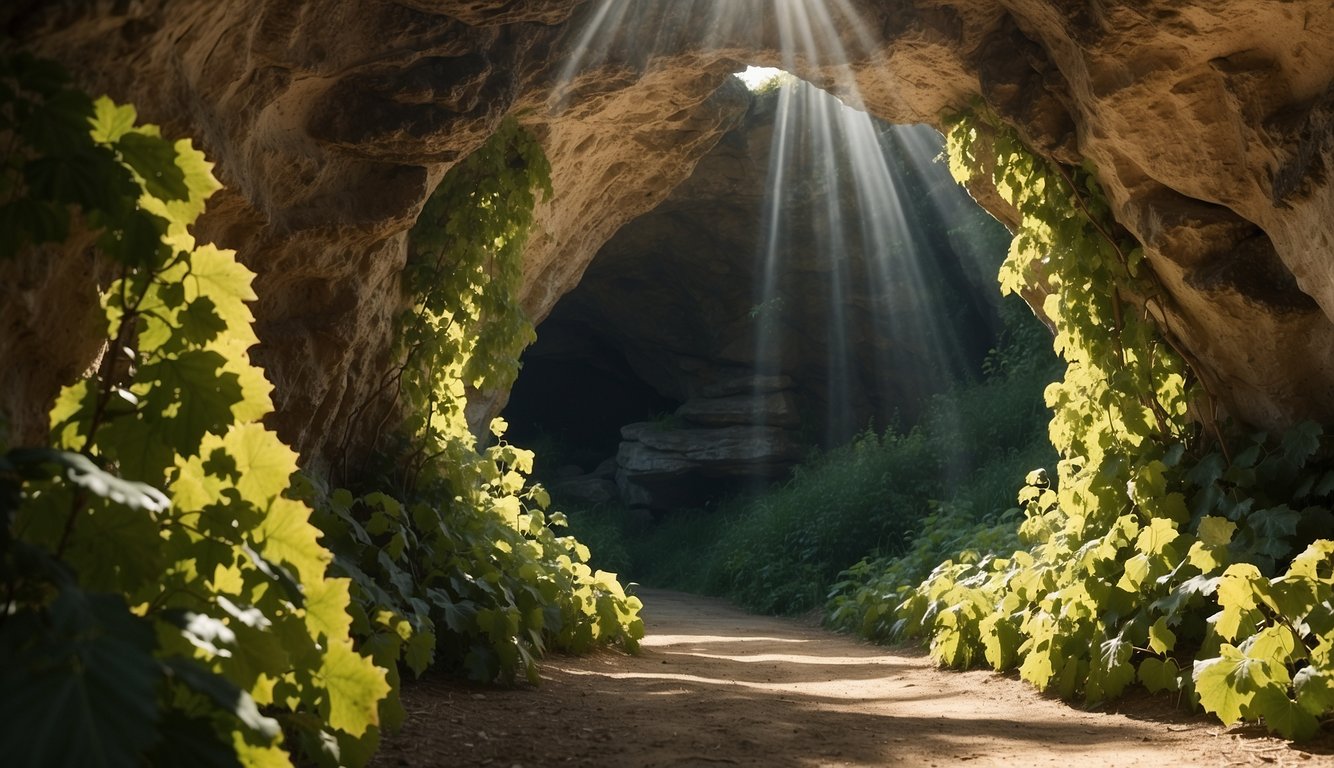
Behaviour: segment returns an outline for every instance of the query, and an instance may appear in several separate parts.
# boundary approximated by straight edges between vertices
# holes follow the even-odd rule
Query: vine
[[[1053,479],[1044,469],[1031,472],[1020,495],[1019,549],[1008,551],[996,525],[979,528],[979,541],[959,543],[958,556],[937,566],[919,586],[902,580],[911,567],[863,565],[854,570],[830,603],[833,621],[879,639],[928,638],[934,660],[962,668],[982,661],[999,670],[1014,669],[1036,687],[1093,704],[1113,698],[1137,681],[1152,691],[1175,691],[1229,723],[1255,719],[1287,737],[1310,737],[1334,708],[1334,520],[1329,511],[1334,478],[1320,428],[1306,423],[1276,438],[1259,433],[1226,443],[1216,424],[1214,450],[1202,444],[1187,405],[1198,397],[1190,370],[1145,309],[1161,295],[1140,248],[1118,228],[1090,169],[1057,167],[1027,152],[1013,131],[984,113],[953,120],[947,135],[951,169],[960,181],[989,169],[994,186],[1023,216],[1000,277],[1002,291],[1044,296],[1041,309],[1056,330],[1054,346],[1068,364],[1064,379],[1047,388],[1051,438],[1061,457]]]
[[[0,210],[0,243],[19,259],[45,256],[36,246],[64,240],[76,226],[99,231],[98,250],[115,276],[101,295],[108,329],[101,360],[90,376],[62,390],[51,413],[51,448],[10,449],[0,462],[0,484],[9,503],[2,537],[4,608],[0,613],[0,686],[8,703],[0,750],[21,765],[288,764],[293,753],[323,763],[351,763],[378,726],[377,702],[387,694],[386,672],[357,651],[349,634],[349,580],[329,577],[330,554],[320,543],[307,506],[288,496],[298,457],[259,421],[272,410],[269,385],[246,351],[256,343],[249,307],[252,276],[228,251],[194,241],[189,229],[218,185],[205,158],[185,139],[170,143],[153,125],[138,125],[134,108],[84,96],[52,65],[21,55],[0,62],[0,126],[14,151],[7,157]]]
[[[418,674],[431,662],[483,681],[538,680],[536,661],[548,647],[577,652],[611,641],[632,649],[643,633],[639,599],[627,596],[613,574],[589,569],[587,548],[553,529],[566,523],[562,514],[545,512],[549,499],[542,487],[527,485],[534,455],[503,441],[504,422],[496,418],[490,427],[497,444],[480,450],[466,418],[467,391],[509,387],[518,371],[518,355],[534,336],[517,300],[524,246],[539,192],[550,195],[549,167],[537,141],[510,118],[486,144],[452,169],[426,204],[412,233],[405,283],[413,304],[400,320],[399,362],[365,411],[383,423],[396,408],[406,414],[400,430],[387,438],[385,454],[395,456],[380,476],[363,483],[374,490],[315,492],[320,523],[338,556],[335,567],[354,581],[356,628],[367,632],[371,616],[387,617],[380,630],[370,632],[377,661],[389,667],[400,654]]]
[[[87,98],[50,65],[23,55],[0,61],[0,139],[11,149],[0,172],[0,241],[6,258],[62,258],[41,249],[90,229],[110,278],[101,295],[107,328],[104,349],[90,376],[62,390],[51,413],[50,447],[0,449],[0,600],[0,686],[4,691],[0,749],[23,765],[362,765],[370,760],[382,730],[401,723],[399,664],[418,674],[433,665],[485,680],[536,679],[536,658],[550,646],[578,652],[612,641],[632,649],[643,632],[638,599],[627,596],[613,575],[588,568],[586,547],[553,531],[564,519],[545,512],[546,495],[525,480],[533,455],[502,442],[480,451],[464,417],[465,386],[508,386],[532,330],[516,309],[519,258],[538,189],[550,193],[545,160],[533,139],[513,123],[445,179],[414,232],[409,280],[415,303],[401,327],[401,366],[383,390],[408,416],[385,453],[403,459],[359,493],[327,489],[297,470],[298,457],[260,422],[272,409],[269,383],[251,362],[253,275],[228,251],[194,241],[189,229],[218,185],[205,158],[186,139],[170,143],[126,106]]]

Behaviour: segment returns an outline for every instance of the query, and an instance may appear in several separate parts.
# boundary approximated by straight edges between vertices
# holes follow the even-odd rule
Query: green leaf
[[[228,739],[221,737],[212,719],[188,715],[178,710],[169,710],[164,713],[161,725],[162,739],[148,755],[145,764],[156,766],[190,766],[194,768],[242,768],[235,749]]]
[[[328,641],[340,640],[348,637],[351,626],[351,618],[348,614],[350,579],[331,579],[313,581],[305,585],[305,620],[312,637],[318,638],[322,636]]]
[[[416,676],[422,675],[435,659],[436,637],[433,631],[421,629],[415,631],[406,646],[403,658]]]
[[[47,449],[13,449],[6,457],[17,467],[40,465],[54,465],[64,468],[64,477],[73,484],[96,496],[131,509],[153,513],[166,511],[170,506],[170,500],[160,491],[147,484],[123,480],[97,466],[83,454]]]
[[[206,296],[200,296],[191,302],[176,317],[181,338],[193,345],[198,346],[206,345],[227,330],[227,325],[218,315],[213,300]]]
[[[1269,662],[1275,670],[1283,669],[1296,649],[1296,644],[1291,630],[1284,626],[1269,626],[1244,641],[1240,647],[1247,658]]]
[[[1248,635],[1262,594],[1261,587],[1269,584],[1260,574],[1258,569],[1252,564],[1244,563],[1229,566],[1220,579],[1217,592],[1218,604],[1224,609],[1218,616],[1215,626],[1217,632],[1226,640],[1234,640],[1245,631]]]
[[[220,354],[210,350],[188,350],[173,358],[168,358],[144,365],[137,378],[153,383],[142,399],[145,407],[142,412],[152,415],[151,420],[165,445],[186,456],[193,455],[207,431],[220,432],[232,423],[232,406],[241,401],[242,395],[238,377],[221,371],[227,360]]]
[[[188,274],[185,281],[190,290],[187,295],[193,300],[200,297],[206,297],[212,302],[215,312],[231,333],[235,335],[245,349],[258,341],[252,330],[253,316],[247,305],[258,299],[251,285],[255,274],[235,260],[235,251],[218,249],[212,245],[200,245],[191,255]]]
[[[1194,662],[1193,679],[1202,706],[1219,717],[1225,725],[1230,725],[1242,719],[1258,692],[1270,683],[1267,663],[1248,658],[1232,645],[1223,644],[1220,650],[1221,657]]]
[[[190,198],[183,171],[175,164],[176,152],[172,145],[160,137],[140,132],[126,132],[114,143],[123,160],[140,176],[149,194],[164,201],[185,200]]]
[[[320,532],[309,521],[310,510],[302,503],[281,497],[271,500],[266,514],[256,529],[257,541],[264,556],[271,560],[292,565],[300,582],[309,585],[323,579],[327,564],[332,560],[331,554],[318,543]]]
[[[331,727],[359,737],[379,722],[377,702],[389,693],[385,670],[378,668],[369,660],[353,651],[350,641],[336,640],[330,642],[323,659],[317,677],[327,693],[327,720]]]
[[[1180,685],[1179,670],[1175,661],[1171,658],[1161,659],[1149,657],[1140,662],[1138,671],[1139,679],[1150,693],[1155,693],[1178,690]]]
[[[1315,717],[1292,700],[1281,687],[1270,685],[1257,692],[1249,707],[1247,714],[1253,718],[1263,717],[1266,725],[1288,739],[1303,740],[1313,736],[1319,731],[1319,723]]]
[[[50,628],[37,619],[18,625],[24,616],[8,616],[0,647],[5,663],[0,666],[0,748],[10,765],[38,768],[140,766],[143,752],[157,740],[159,716],[156,689],[162,673],[152,654],[154,633],[144,620],[131,614],[121,598],[109,595],[87,595],[74,589],[61,590],[50,608]]]
[[[118,106],[106,96],[101,96],[93,103],[94,114],[90,121],[92,126],[91,134],[93,141],[102,144],[110,144],[117,141],[134,127],[138,114],[132,105]]]
[[[265,741],[272,742],[280,736],[280,729],[277,721],[261,714],[251,695],[224,677],[206,669],[193,660],[175,656],[162,661],[164,666],[172,676],[191,689],[206,696],[224,711],[235,717],[253,734]]]
[[[127,176],[120,172],[112,159],[98,148],[90,147],[84,150],[61,155],[36,157],[23,165],[23,176],[31,196],[36,200],[76,205],[87,211],[115,210],[124,206],[123,200],[134,195],[136,189]]]
[[[1311,421],[1305,421],[1286,430],[1282,440],[1285,457],[1289,462],[1300,466],[1320,448],[1320,439],[1323,431],[1320,425]]]
[[[1170,520],[1162,518],[1156,518],[1151,520],[1149,525],[1143,528],[1135,544],[1140,551],[1150,555],[1162,554],[1179,536],[1174,523]]]
[[[73,534],[66,555],[66,560],[78,570],[81,580],[107,590],[119,590],[131,595],[146,587],[153,585],[161,572],[164,557],[160,525],[147,511],[129,508],[112,503],[88,503],[85,511],[77,517]]]
[[[1322,716],[1334,710],[1334,675],[1328,670],[1318,669],[1313,666],[1307,666],[1297,672],[1293,679],[1293,686],[1297,696],[1297,701],[1307,713],[1317,716]]]
[[[243,498],[261,506],[278,497],[289,487],[291,479],[297,468],[297,455],[271,431],[258,422],[231,427],[219,443],[235,464],[237,475],[236,486]]]
[[[1175,648],[1176,635],[1168,626],[1167,617],[1160,617],[1151,627],[1149,633],[1149,646],[1157,654],[1168,654]]]
[[[1220,517],[1207,516],[1200,520],[1197,535],[1201,543],[1211,547],[1226,546],[1231,542],[1233,535],[1237,528],[1237,524]]]

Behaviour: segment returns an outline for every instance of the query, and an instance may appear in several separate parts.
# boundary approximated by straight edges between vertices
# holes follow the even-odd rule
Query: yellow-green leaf
[[[317,677],[327,693],[328,721],[330,726],[356,737],[363,735],[369,727],[378,725],[378,702],[389,693],[385,670],[375,666],[371,660],[355,653],[349,640],[330,641]]]
[[[306,624],[313,638],[323,635],[327,642],[348,638],[351,627],[351,617],[348,612],[351,580],[344,578],[329,578],[303,584],[305,619]]]
[[[309,508],[303,503],[280,497],[270,503],[263,519],[256,530],[257,541],[265,557],[271,560],[284,562],[294,567],[302,584],[310,584],[323,579],[326,566],[332,559],[331,554],[318,543],[320,531],[309,523]]]

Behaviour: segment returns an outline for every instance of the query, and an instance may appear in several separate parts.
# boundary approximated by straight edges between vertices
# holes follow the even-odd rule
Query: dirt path
[[[745,614],[717,600],[641,588],[649,634],[639,657],[607,652],[588,657],[548,659],[540,688],[498,690],[433,679],[406,686],[403,697],[409,716],[404,730],[387,740],[376,762],[381,766],[489,766],[533,768],[548,766],[989,766],[1334,766],[1334,737],[1296,748],[1285,742],[1180,714],[1155,701],[1122,702],[1121,709],[1132,715],[1083,711],[1040,695],[1020,681],[986,672],[942,673],[921,653],[869,645],[797,622]]]

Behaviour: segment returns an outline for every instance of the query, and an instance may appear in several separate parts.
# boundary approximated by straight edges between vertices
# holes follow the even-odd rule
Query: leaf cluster
[[[1174,691],[1230,723],[1254,719],[1289,737],[1310,737],[1334,707],[1329,688],[1334,631],[1334,518],[1329,511],[1334,484],[1328,444],[1317,425],[1302,424],[1277,437],[1253,435],[1208,449],[1188,415],[1188,403],[1198,397],[1190,370],[1171,348],[1153,310],[1163,295],[1139,248],[1115,224],[1090,168],[1057,167],[1028,152],[1013,131],[981,112],[956,119],[947,138],[952,169],[960,180],[986,172],[1023,218],[1000,278],[1004,290],[1042,297],[1042,311],[1056,329],[1055,349],[1067,362],[1065,377],[1045,393],[1053,414],[1049,434],[1060,455],[1054,478],[1043,469],[1032,472],[1018,498],[1023,511],[1016,548],[993,528],[977,530],[979,547],[962,549],[915,586],[913,569],[901,563],[867,564],[853,574],[831,606],[840,622],[879,639],[926,638],[934,659],[945,665],[1014,669],[1036,687],[1093,704],[1113,699],[1137,681],[1152,691]]]
[[[467,391],[508,387],[517,375],[519,354],[534,335],[518,301],[523,249],[539,193],[550,194],[549,167],[538,142],[511,118],[478,150],[450,170],[427,203],[410,235],[410,254],[403,281],[413,304],[400,320],[399,361],[389,388],[406,417],[385,453],[393,457],[387,472],[358,492],[308,488],[318,521],[336,555],[333,568],[352,582],[354,632],[363,637],[378,663],[392,670],[400,658],[418,675],[430,664],[482,681],[538,680],[537,660],[549,647],[577,653],[614,641],[632,650],[643,633],[639,599],[627,596],[614,575],[589,568],[587,547],[555,531],[565,518],[545,512],[549,500],[543,488],[528,483],[534,455],[501,441],[505,426],[500,419],[491,424],[496,444],[480,449],[466,416]]]
[[[154,126],[139,125],[133,108],[82,96],[50,65],[20,56],[0,64],[0,132],[16,151],[7,155],[0,232],[8,255],[19,245],[63,240],[75,215],[99,234],[99,253],[116,275],[102,297],[108,330],[100,362],[87,377],[63,389],[51,413],[51,448],[10,450],[0,462],[0,483],[7,501],[0,575],[5,603],[0,615],[0,690],[5,690],[1,750],[21,765],[290,764],[294,754],[323,765],[365,763],[380,724],[377,704],[387,693],[386,672],[355,648],[348,631],[349,581],[327,573],[332,556],[321,544],[308,507],[289,494],[297,456],[260,422],[272,409],[269,384],[251,360],[253,275],[227,251],[194,241],[189,229],[218,185],[204,156],[187,140],[167,141]]]

